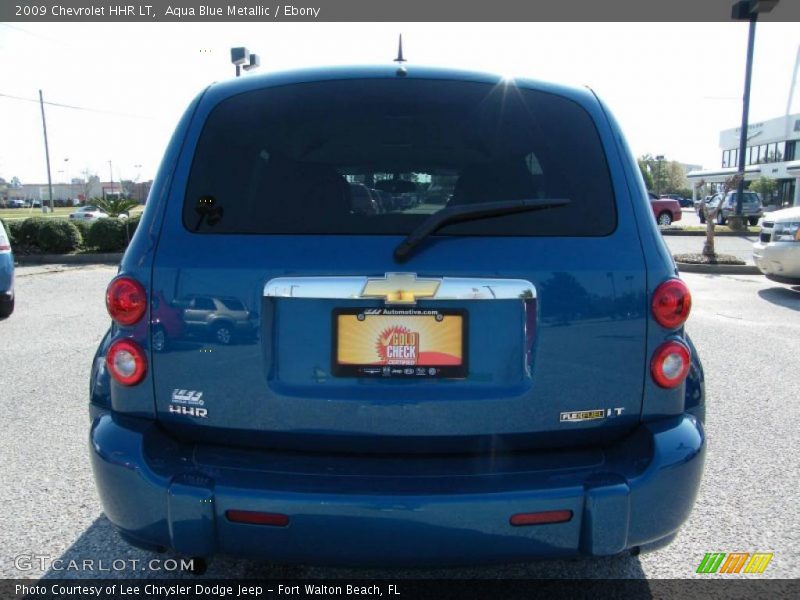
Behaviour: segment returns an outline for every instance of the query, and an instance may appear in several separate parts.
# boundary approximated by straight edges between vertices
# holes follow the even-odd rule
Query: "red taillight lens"
[[[656,288],[651,306],[655,320],[663,327],[670,329],[678,329],[689,317],[689,313],[692,309],[692,295],[685,283],[679,279],[669,279]]]
[[[573,515],[572,510],[556,510],[552,511],[547,511],[528,513],[520,513],[511,516],[509,521],[512,526],[526,526],[548,524],[561,523],[570,521]]]
[[[108,312],[113,320],[123,326],[129,326],[139,321],[146,312],[147,302],[146,293],[143,286],[137,281],[129,277],[122,276],[112,280],[107,289],[106,296],[106,304]]]
[[[226,516],[229,521],[240,523],[285,527],[289,525],[290,520],[288,515],[277,513],[270,513],[255,511],[233,510],[226,510]]]
[[[678,341],[668,341],[660,346],[655,352],[651,361],[651,374],[656,384],[663,388],[675,388],[683,382],[689,370],[691,358],[689,348]]]
[[[130,386],[135,385],[142,381],[147,371],[147,360],[144,350],[136,343],[126,338],[112,343],[108,350],[106,357],[106,363],[109,371],[116,381],[123,385]]]
[[[651,306],[653,315],[656,321],[665,328],[675,329],[681,326],[688,318],[691,308],[691,294],[685,283],[679,279],[670,279],[658,286],[654,293]]]

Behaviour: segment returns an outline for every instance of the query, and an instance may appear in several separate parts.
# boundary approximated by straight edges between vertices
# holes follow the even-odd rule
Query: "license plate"
[[[332,372],[334,376],[347,377],[414,378],[463,378],[467,376],[467,315],[465,310],[455,309],[383,308],[355,308],[351,309],[336,309],[333,313],[333,357]]]

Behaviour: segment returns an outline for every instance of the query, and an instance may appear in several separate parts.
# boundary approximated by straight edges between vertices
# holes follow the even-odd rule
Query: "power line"
[[[51,106],[97,113],[134,118],[140,118],[149,119],[150,117],[139,115],[135,115],[85,107],[45,101],[44,104]],[[17,96],[0,92],[0,97],[16,100],[36,103],[38,104],[40,100]]]

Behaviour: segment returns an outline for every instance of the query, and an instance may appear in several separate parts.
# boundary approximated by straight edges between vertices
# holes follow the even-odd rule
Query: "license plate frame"
[[[397,378],[412,379],[462,379],[468,377],[468,310],[459,308],[379,307],[363,307],[335,308],[332,312],[331,359],[331,374],[336,377],[393,379]],[[397,363],[392,361],[403,361],[407,359],[391,359],[378,356],[376,351],[376,357],[384,362],[374,363],[340,362],[340,316],[354,316],[357,322],[367,324],[367,320],[379,319],[384,322],[393,322],[398,326],[413,324],[418,327],[409,333],[419,333],[421,326],[458,328],[460,323],[460,364],[446,364],[433,358],[423,359],[420,352],[414,364]],[[377,346],[379,340],[374,335],[359,343],[363,345]],[[456,356],[438,352],[435,354],[453,360]],[[367,336],[370,330],[365,326],[363,335]],[[348,327],[353,328],[354,324],[351,320]],[[419,337],[416,348],[419,350]]]

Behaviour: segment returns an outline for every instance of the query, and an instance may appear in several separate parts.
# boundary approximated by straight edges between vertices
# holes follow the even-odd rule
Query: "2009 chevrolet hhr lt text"
[[[260,557],[276,562],[363,565],[431,565],[519,561],[543,556],[608,555],[657,547],[671,540],[691,512],[700,481],[705,449],[703,371],[684,327],[692,301],[657,230],[641,175],[616,122],[592,91],[476,73],[414,68],[374,67],[304,71],[248,77],[211,85],[188,107],[169,144],[141,221],[105,298],[113,321],[97,352],[91,375],[91,460],[106,515],[129,543],[207,559],[216,553]]]

